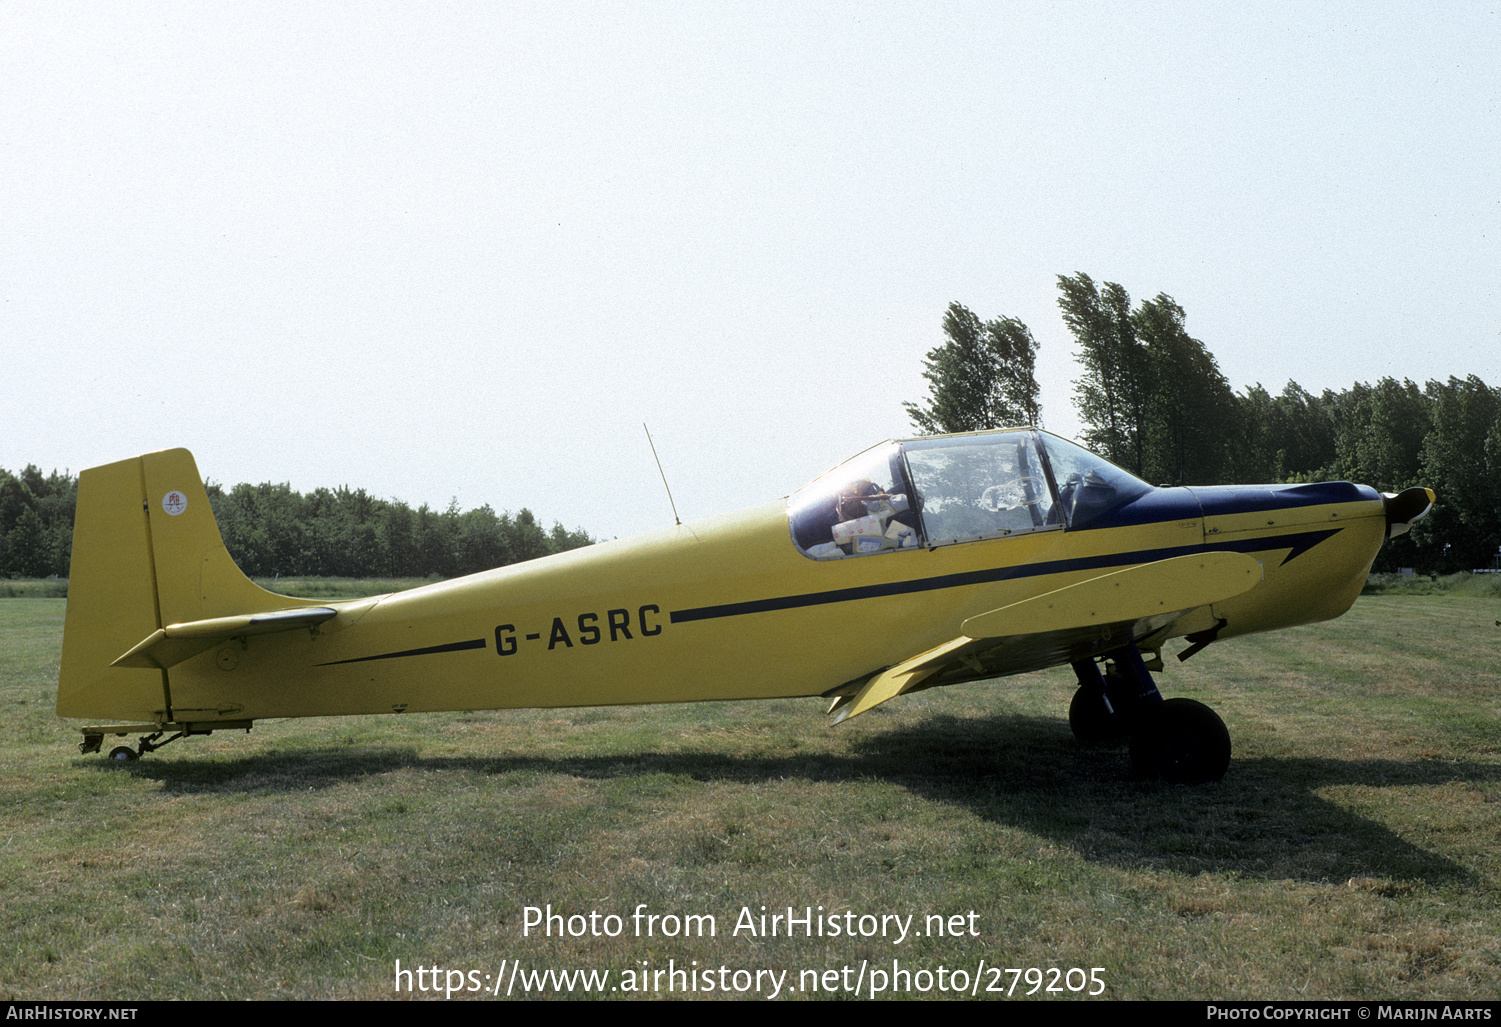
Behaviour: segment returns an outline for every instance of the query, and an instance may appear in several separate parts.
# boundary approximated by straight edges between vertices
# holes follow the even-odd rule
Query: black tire
[[[1084,746],[1108,746],[1118,744],[1124,736],[1122,725],[1107,705],[1103,694],[1096,690],[1081,687],[1076,690],[1070,704],[1068,717],[1070,727],[1077,741]]]
[[[1220,717],[1208,706],[1191,699],[1175,698],[1166,700],[1152,709],[1146,710],[1142,727],[1131,739],[1130,753],[1133,770],[1139,777],[1160,779],[1179,784],[1196,784],[1220,781],[1227,771],[1231,755],[1231,742],[1228,730]]]
[[[134,761],[138,758],[138,754],[135,750],[128,746],[121,745],[113,748],[108,756],[112,760],[126,762]]]

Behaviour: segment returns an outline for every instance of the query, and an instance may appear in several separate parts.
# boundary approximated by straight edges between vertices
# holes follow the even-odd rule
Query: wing
[[[829,711],[837,724],[957,667],[968,669],[970,677],[990,677],[1074,662],[1143,638],[1195,609],[1242,594],[1263,580],[1261,562],[1243,554],[1231,552],[1208,552],[1136,565],[971,617],[961,624],[961,636],[873,675],[854,692],[837,698]]]

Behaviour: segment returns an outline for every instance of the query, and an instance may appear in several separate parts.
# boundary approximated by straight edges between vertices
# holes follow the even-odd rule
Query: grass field
[[[1164,693],[1209,701],[1231,726],[1236,757],[1223,783],[1194,789],[1127,780],[1125,751],[1077,748],[1064,719],[1073,684],[1068,670],[906,696],[833,730],[818,700],[266,722],[252,732],[181,741],[132,765],[76,753],[77,731],[52,713],[64,602],[45,598],[0,599],[0,760],[0,998],[392,998],[399,960],[409,986],[505,987],[511,972],[611,970],[610,987],[747,987],[749,996],[769,995],[780,971],[783,998],[860,983],[865,997],[880,970],[903,998],[1011,984],[1006,968],[1058,968],[1062,999],[1092,971],[1110,998],[1496,998],[1501,984],[1501,603],[1491,599],[1381,595],[1329,624],[1218,644],[1159,677]],[[913,916],[908,937],[762,937],[733,931],[743,906],[759,913],[839,914]],[[619,937],[524,935],[528,906],[620,927]],[[664,937],[678,922],[658,919],[652,937],[635,937],[631,913],[715,917],[715,937]],[[596,995],[552,980],[530,994]]]

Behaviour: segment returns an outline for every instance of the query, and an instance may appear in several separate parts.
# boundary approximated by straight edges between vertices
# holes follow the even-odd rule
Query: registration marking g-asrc
[[[576,643],[587,646],[606,641],[611,642],[632,640],[636,637],[651,637],[661,634],[660,607],[655,604],[644,604],[637,609],[633,618],[630,610],[624,608],[607,610],[603,616],[593,612],[582,613],[573,619],[577,637],[571,633],[563,617],[553,617],[548,636],[547,650],[551,651],[558,648],[572,649]],[[501,656],[513,655],[518,651],[519,643],[517,628],[514,624],[497,625],[494,634],[497,654]],[[519,637],[529,641],[540,641],[542,632],[529,632]]]

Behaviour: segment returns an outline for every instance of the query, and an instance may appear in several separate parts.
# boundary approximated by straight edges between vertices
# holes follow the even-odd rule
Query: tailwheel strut
[[[139,738],[137,748],[133,749],[129,746],[123,745],[114,747],[109,754],[109,759],[125,762],[133,761],[144,755],[162,748],[173,741],[187,734],[187,730],[180,730],[158,742],[166,732],[160,731]]]

